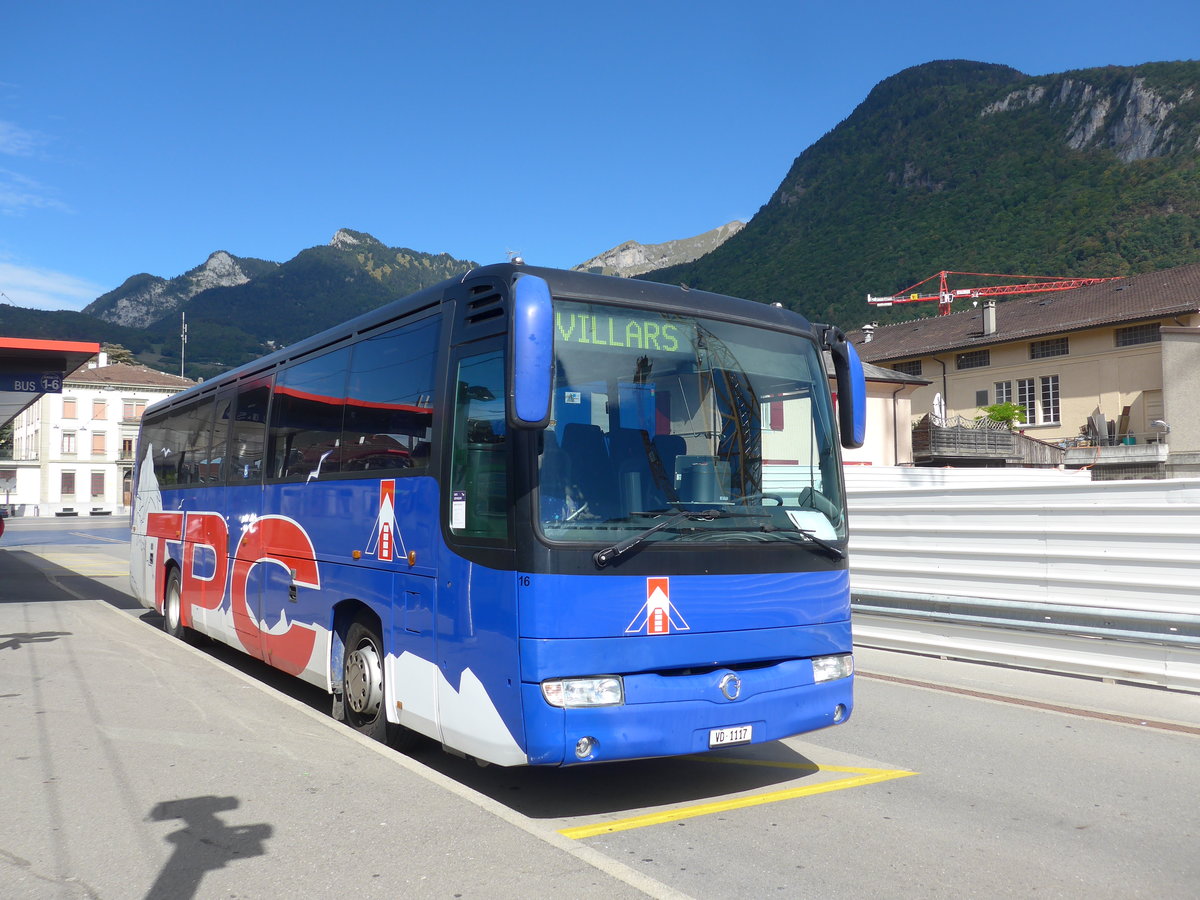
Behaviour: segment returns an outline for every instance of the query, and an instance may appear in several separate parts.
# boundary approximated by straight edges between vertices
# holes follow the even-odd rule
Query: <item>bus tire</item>
[[[178,569],[171,568],[168,575],[163,602],[163,619],[162,626],[164,631],[171,636],[182,640],[186,638],[187,629],[182,625],[181,577]]]
[[[373,624],[366,617],[360,616],[351,623],[346,635],[343,662],[343,675],[342,720],[363,735],[388,744],[397,750],[406,751],[416,746],[417,734],[408,729],[388,722],[384,705],[384,661],[383,644]]]
[[[372,624],[359,617],[352,622],[346,635],[343,665],[344,721],[361,734],[383,743],[387,740],[387,720],[384,705],[384,657],[382,640]]]

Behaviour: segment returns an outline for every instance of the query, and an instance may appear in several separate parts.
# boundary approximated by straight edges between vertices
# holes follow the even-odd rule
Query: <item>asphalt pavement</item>
[[[169,638],[129,595],[126,520],[12,520],[0,542],[0,898],[417,897],[939,897],[1192,898],[1200,871],[1195,849],[1200,695],[859,648],[855,715],[848,725],[782,741],[681,758],[562,769],[479,767],[428,742],[407,756],[365,739],[329,718],[326,694],[223,645],[194,646]]]
[[[102,529],[71,542],[22,541],[10,526],[0,559],[0,898],[378,897],[594,897],[679,896],[668,887],[577,842],[537,827],[507,807],[352,731],[327,717],[317,691],[308,701],[271,690],[270,685],[152,627],[154,617],[129,598],[119,556],[128,549],[114,538],[108,547]],[[69,536],[71,523],[58,523],[53,533]]]

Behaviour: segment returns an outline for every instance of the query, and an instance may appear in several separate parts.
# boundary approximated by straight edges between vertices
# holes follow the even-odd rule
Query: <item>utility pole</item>
[[[187,334],[186,313],[181,311],[181,361],[180,376],[184,378],[185,358],[187,339]]]

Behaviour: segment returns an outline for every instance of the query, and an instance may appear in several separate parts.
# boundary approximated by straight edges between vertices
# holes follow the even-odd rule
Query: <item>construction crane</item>
[[[1056,276],[1014,275],[987,273],[959,272],[943,270],[891,296],[876,297],[868,294],[867,303],[880,307],[888,307],[894,304],[929,301],[937,301],[939,305],[939,315],[948,315],[951,311],[951,305],[954,299],[975,299],[1016,294],[1069,290],[1085,286],[1119,279],[1120,277],[1075,278]],[[949,290],[946,277],[951,275],[958,275],[982,278],[1037,279],[1020,284],[998,285]],[[935,278],[939,278],[939,289],[937,293],[921,293],[918,289]]]

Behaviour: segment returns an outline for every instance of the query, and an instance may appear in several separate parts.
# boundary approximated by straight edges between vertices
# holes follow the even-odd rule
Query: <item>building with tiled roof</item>
[[[1124,464],[1128,475],[1190,474],[1192,464],[1200,464],[1200,274],[1200,263],[1064,291],[980,305],[946,315],[863,329],[850,335],[863,360],[931,381],[912,396],[913,413],[974,420],[983,406],[1010,401],[1024,408],[1026,420],[1022,430],[1031,437],[1069,447],[1067,465],[1084,461]]]
[[[108,364],[106,353],[101,354],[64,378],[61,394],[46,394],[15,418],[13,432],[13,460],[0,463],[0,483],[8,488],[0,499],[15,515],[118,515],[128,511],[130,483],[140,419],[146,407],[195,384],[189,379],[154,370],[142,365]]]
[[[918,388],[929,384],[929,379],[906,374],[887,368],[863,362],[866,385],[866,415],[867,425],[863,447],[855,449],[843,449],[842,454],[845,465],[912,465],[911,397]],[[836,394],[837,388],[833,370],[832,359],[827,357],[826,364],[831,390]]]

